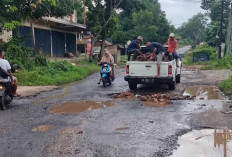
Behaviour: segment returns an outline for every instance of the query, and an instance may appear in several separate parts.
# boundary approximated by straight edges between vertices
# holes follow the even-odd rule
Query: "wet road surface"
[[[105,88],[101,85],[97,85],[98,78],[98,74],[94,74],[80,82],[67,85],[51,92],[42,93],[34,97],[15,99],[9,110],[0,111],[0,156],[9,157],[30,157],[34,156],[55,157],[71,156],[78,157],[165,157],[171,156],[186,157],[185,152],[181,152],[182,146],[187,144],[182,141],[186,137],[193,136],[192,140],[186,142],[190,144],[190,148],[200,140],[206,140],[207,134],[214,137],[214,128],[220,131],[227,130],[232,130],[232,125],[231,102],[225,98],[215,86],[218,84],[218,79],[214,80],[209,76],[210,82],[208,79],[208,75],[198,69],[190,67],[184,67],[182,73],[182,83],[177,85],[176,91],[169,91],[165,85],[157,89],[150,86],[139,86],[139,90],[132,92],[135,94],[143,94],[165,93],[174,94],[190,94],[200,98],[193,100],[180,100],[172,101],[171,104],[163,107],[152,107],[144,105],[139,100],[121,99],[111,99],[110,94],[129,91],[128,85],[123,79],[125,71],[124,69],[117,70],[117,77],[115,81],[112,85]],[[207,150],[214,149],[214,139],[210,138]],[[218,152],[212,152],[214,156]],[[203,157],[211,157],[211,154]]]

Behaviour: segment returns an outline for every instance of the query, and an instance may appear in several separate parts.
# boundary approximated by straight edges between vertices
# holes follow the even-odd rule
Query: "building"
[[[85,23],[85,19],[84,18],[84,23],[82,24],[77,23],[77,14],[75,10],[72,15],[61,18],[49,17],[44,17],[38,20],[36,20],[32,21],[32,28],[35,39],[35,48],[36,52],[45,54],[46,56],[57,57],[64,57],[66,52],[67,53],[73,53],[75,57],[77,54],[77,41],[85,35],[87,34],[87,31]],[[26,38],[24,44],[27,47],[33,47],[33,42],[31,32],[31,26],[29,21],[26,21],[19,29],[19,35]],[[12,36],[12,32],[7,32],[5,31],[0,35],[0,39],[4,41],[4,42],[8,42]]]

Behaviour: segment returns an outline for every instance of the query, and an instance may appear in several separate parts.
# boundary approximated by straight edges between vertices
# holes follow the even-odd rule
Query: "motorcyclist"
[[[12,69],[9,62],[3,58],[5,58],[5,52],[0,49],[0,67],[7,72],[8,72],[9,76],[9,77],[5,79],[0,76],[0,82],[4,82],[5,83],[9,82],[12,87],[13,88],[9,87],[5,87],[8,88],[6,89],[10,91],[11,92],[8,92],[13,94],[13,96],[18,96],[20,95],[16,92],[17,88],[17,78],[12,75],[12,70],[10,69]]]
[[[104,51],[104,54],[101,60],[98,64],[99,65],[101,65],[103,63],[108,63],[110,66],[110,75],[113,79],[114,77],[114,71],[113,66],[114,62],[114,58],[106,48]],[[96,84],[100,84],[101,80],[101,76],[100,74],[99,82]]]

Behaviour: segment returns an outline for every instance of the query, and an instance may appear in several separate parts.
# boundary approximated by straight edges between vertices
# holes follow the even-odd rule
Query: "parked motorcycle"
[[[107,84],[111,85],[114,80],[114,78],[111,78],[110,73],[110,67],[111,65],[107,63],[102,63],[101,66],[101,72],[100,70],[101,76],[101,80],[103,84],[104,88]]]
[[[13,101],[13,96],[12,89],[13,91],[11,84],[9,82],[5,83],[1,82],[0,85],[0,109],[3,110],[7,109],[9,108],[9,104]]]

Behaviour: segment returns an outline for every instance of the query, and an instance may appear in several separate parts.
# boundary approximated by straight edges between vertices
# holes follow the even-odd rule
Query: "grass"
[[[18,78],[18,80],[20,85],[36,86],[43,85],[59,85],[66,84],[72,82],[78,81],[84,79],[91,74],[100,70],[100,67],[95,63],[97,62],[90,63],[86,60],[82,60],[84,61],[80,61],[76,62],[76,65],[72,65],[70,62],[64,61],[59,61],[51,62],[46,66],[39,66],[34,69],[30,71],[24,69],[14,75]]]
[[[127,55],[121,55],[121,61],[118,66],[123,67],[126,65],[128,57]]]
[[[219,88],[223,91],[225,95],[230,96],[228,97],[232,98],[232,77],[228,78],[230,79],[224,81],[220,83]]]

